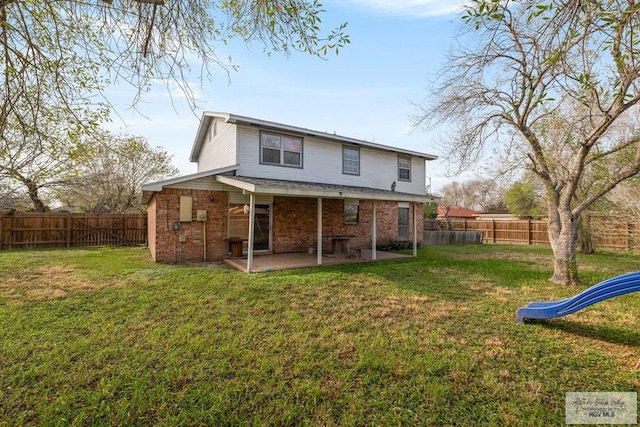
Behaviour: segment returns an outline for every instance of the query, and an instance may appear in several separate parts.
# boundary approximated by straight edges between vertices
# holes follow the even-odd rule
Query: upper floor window
[[[284,135],[280,135],[262,132],[260,135],[261,153],[260,163],[297,167],[302,167],[302,152],[303,142],[302,138]]]
[[[398,156],[398,180],[403,181],[411,181],[411,158],[404,156]]]
[[[343,174],[360,175],[360,151],[358,148],[347,146],[343,146]]]

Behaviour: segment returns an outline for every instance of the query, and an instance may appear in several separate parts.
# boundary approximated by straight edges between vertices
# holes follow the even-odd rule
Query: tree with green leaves
[[[640,6],[634,2],[620,0],[571,2],[556,0],[473,0],[466,6],[462,16],[462,41],[451,54],[429,100],[421,105],[416,120],[416,126],[427,126],[444,120],[452,125],[447,144],[450,156],[457,159],[462,167],[473,164],[489,149],[500,153],[510,166],[528,168],[543,183],[547,197],[549,237],[554,254],[554,273],[551,281],[560,284],[579,284],[576,247],[581,214],[620,183],[640,172],[640,134],[637,123],[640,94]],[[627,153],[629,161],[600,169],[604,160],[622,152]]]
[[[177,175],[179,171],[171,162],[172,156],[160,147],[153,148],[145,138],[139,136],[113,135],[104,131],[101,139],[93,143],[81,168],[77,171],[75,179],[56,193],[56,197],[66,205],[76,207],[86,212],[103,212],[122,213],[145,212],[147,208],[139,203],[143,183],[159,181]]]
[[[21,118],[37,124],[37,126],[24,126],[16,122],[18,116],[10,115],[11,121],[5,130],[4,136],[0,141],[0,180],[6,183],[5,190],[10,188],[16,191],[21,187],[21,194],[28,197],[31,206],[22,206],[26,209],[41,212],[47,211],[52,192],[71,183],[74,178],[74,173],[86,159],[88,154],[85,134],[96,114],[90,109],[75,109],[76,116],[69,122],[67,112],[64,108],[53,106],[26,105],[20,101],[19,105],[25,108],[21,114]],[[8,191],[3,193],[3,198],[9,197]],[[84,124],[76,119],[85,119]]]
[[[134,108],[155,81],[180,86],[192,108],[196,107],[194,94],[188,82],[192,77],[211,78],[215,66],[227,74],[236,67],[230,59],[218,56],[218,48],[234,37],[248,43],[261,42],[266,53],[281,52],[288,55],[295,50],[323,57],[345,45],[349,40],[344,31],[346,23],[324,34],[321,28],[322,5],[316,0],[178,0],[167,2],[160,0],[98,0],[94,1],[0,0],[0,151],[23,145],[28,153],[46,152],[51,155],[55,144],[59,146],[60,161],[72,155],[79,135],[98,137],[100,125],[109,119],[112,104],[101,94],[110,85],[129,85],[133,88],[132,103]],[[30,178],[20,174],[11,163],[1,163],[0,172],[9,174],[26,184]],[[50,133],[56,123],[65,123],[69,129],[69,135],[61,135],[56,131],[57,142]]]
[[[423,208],[423,218],[428,219],[434,219],[436,218],[438,213],[437,211],[438,203],[431,201],[424,203]]]
[[[536,183],[535,178],[529,176],[513,183],[504,196],[504,203],[511,214],[518,216],[528,216],[537,219],[542,217],[546,217],[546,211],[545,198],[543,193]]]
[[[5,120],[8,114],[19,114],[14,108],[16,100],[28,95],[28,91],[45,83],[46,93],[29,94],[34,102],[49,98],[69,107],[79,102],[93,104],[100,100],[98,91],[110,84],[128,83],[135,88],[134,105],[143,93],[149,90],[153,81],[174,83],[184,90],[191,105],[195,108],[195,100],[187,83],[195,71],[202,78],[212,77],[212,66],[219,67],[228,72],[234,68],[231,58],[221,58],[216,50],[231,39],[238,38],[247,43],[261,42],[266,53],[281,52],[288,55],[294,50],[325,57],[350,41],[344,31],[346,23],[326,34],[321,33],[322,4],[315,0],[177,0],[166,3],[162,0],[110,0],[53,2],[45,0],[0,0],[0,74],[4,98],[0,119]]]

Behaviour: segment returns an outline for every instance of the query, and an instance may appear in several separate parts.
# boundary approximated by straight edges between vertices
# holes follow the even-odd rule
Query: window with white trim
[[[359,220],[359,200],[353,200],[349,199],[344,201],[344,224],[357,224]]]
[[[295,167],[302,167],[302,159],[303,139],[299,137],[263,132],[260,135],[260,162],[263,164],[277,165]]]
[[[398,208],[398,241],[405,241],[409,239],[409,207],[408,203],[399,203]]]
[[[360,152],[359,148],[348,146],[343,146],[343,174],[360,175]]]
[[[403,181],[411,181],[411,158],[404,156],[398,156],[398,180]]]

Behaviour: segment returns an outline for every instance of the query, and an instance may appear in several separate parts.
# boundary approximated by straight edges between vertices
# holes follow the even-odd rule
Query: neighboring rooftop
[[[448,207],[448,213],[447,211],[447,207],[440,204],[437,208],[437,217],[445,217],[445,215],[451,218],[467,218],[474,219],[478,213],[477,211],[457,206],[452,206]]]

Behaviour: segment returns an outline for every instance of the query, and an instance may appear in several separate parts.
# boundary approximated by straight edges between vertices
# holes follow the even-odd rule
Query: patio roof
[[[221,174],[233,173],[239,169],[239,165],[234,165],[226,167],[212,170],[204,171],[192,174],[176,177],[161,181],[144,184],[142,187],[141,200],[141,204],[147,204],[155,192],[161,192],[163,188],[172,185],[180,184],[202,178],[211,177]]]
[[[427,196],[371,188],[306,182],[277,180],[273,179],[238,176],[232,176],[216,175],[216,180],[223,184],[237,188],[250,195],[249,211],[255,211],[255,195],[275,195],[291,197],[312,197],[317,198],[317,238],[316,243],[317,265],[323,265],[322,247],[323,237],[322,226],[323,208],[323,198],[341,199],[367,199],[373,201],[372,220],[372,237],[371,260],[377,260],[377,246],[376,201],[386,201],[413,202],[413,231],[413,257],[417,256],[417,214],[416,209],[417,203],[421,203],[426,201]],[[246,272],[251,273],[254,269],[254,237],[255,215],[249,215],[248,250],[246,264]]]
[[[238,176],[227,176],[217,175],[216,180],[221,183],[255,194],[263,194],[296,197],[317,197],[341,199],[354,199],[377,200],[422,203],[426,202],[428,196],[363,187],[295,181]]]

